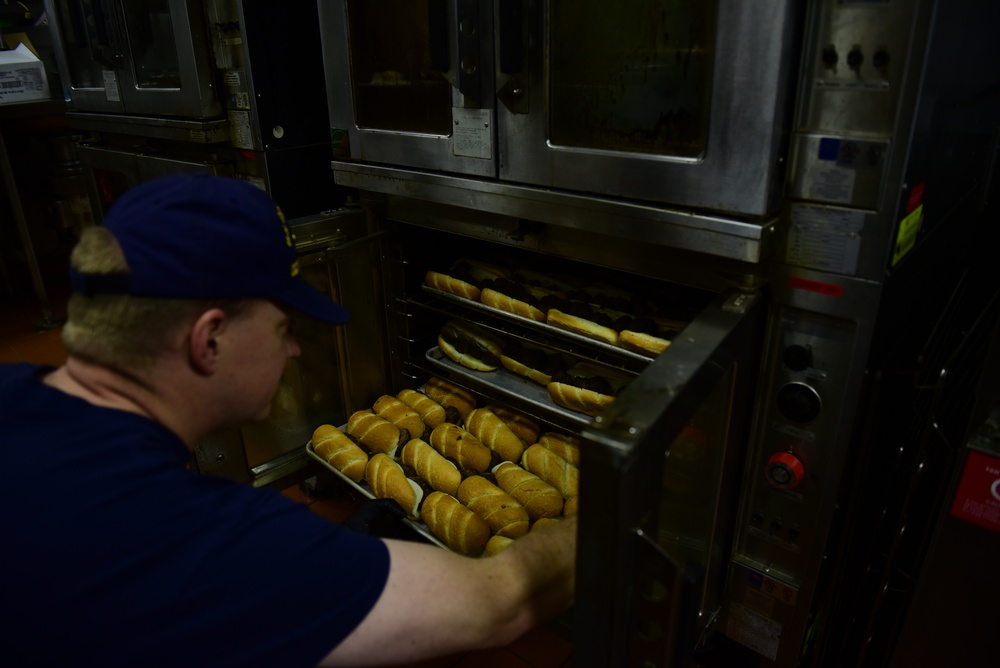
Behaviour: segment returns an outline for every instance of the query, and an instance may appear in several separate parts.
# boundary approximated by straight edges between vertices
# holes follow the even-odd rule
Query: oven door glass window
[[[554,145],[620,152],[643,153],[683,158],[697,158],[704,153],[707,141],[717,0],[693,3],[687,0],[639,0],[609,9],[609,4],[600,0],[558,0],[550,3],[549,30],[549,138]]]
[[[451,86],[441,73],[432,68],[431,45],[431,27],[428,0],[356,0],[347,2],[350,42],[350,56],[354,94],[356,123],[359,128],[391,130],[401,132],[449,135],[451,131]]]
[[[104,71],[114,68],[114,17],[103,10],[104,5],[84,0],[71,1],[61,0],[54,7],[61,30],[61,45],[66,53],[66,61],[70,71],[71,85],[78,89],[94,88],[101,89],[105,88]]]
[[[181,77],[171,11],[169,0],[124,0],[123,5],[125,25],[136,85],[141,89],[179,89],[181,85]]]

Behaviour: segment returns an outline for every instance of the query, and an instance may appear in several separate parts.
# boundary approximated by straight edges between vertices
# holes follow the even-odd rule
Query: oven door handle
[[[529,108],[524,79],[524,10],[522,0],[499,0],[497,8],[499,72],[508,77],[497,93],[497,97],[511,114],[527,113]]]

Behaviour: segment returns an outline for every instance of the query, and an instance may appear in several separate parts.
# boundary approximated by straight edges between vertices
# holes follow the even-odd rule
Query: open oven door
[[[739,475],[749,429],[751,397],[766,309],[759,295],[731,292],[721,294],[617,398],[582,431],[581,491],[576,604],[573,611],[575,665],[587,666],[688,665],[703,633],[709,628],[719,607],[739,486]]]

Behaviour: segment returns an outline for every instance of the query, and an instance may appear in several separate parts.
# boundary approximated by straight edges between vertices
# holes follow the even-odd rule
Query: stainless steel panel
[[[223,144],[229,141],[229,123],[223,119],[206,120],[111,114],[79,111],[66,112],[66,117],[73,128],[110,134],[124,133],[132,136],[202,144]]]

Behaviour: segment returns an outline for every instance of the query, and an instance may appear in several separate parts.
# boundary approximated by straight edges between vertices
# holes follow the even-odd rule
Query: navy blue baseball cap
[[[128,274],[94,275],[71,271],[72,288],[82,295],[121,294],[144,297],[190,299],[269,299],[322,322],[341,325],[350,319],[347,310],[301,278],[293,234],[278,206],[267,193],[241,180],[198,173],[162,177],[133,187],[112,204],[102,225],[115,235],[129,267]]]

